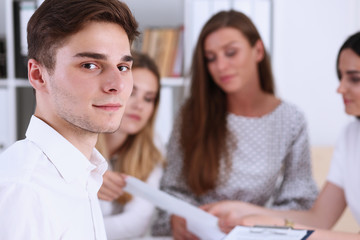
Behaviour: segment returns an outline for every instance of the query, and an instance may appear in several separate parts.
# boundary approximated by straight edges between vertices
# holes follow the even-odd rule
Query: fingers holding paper
[[[222,232],[228,233],[237,225],[244,225],[243,217],[250,215],[257,214],[261,214],[262,212],[261,208],[255,205],[244,202],[238,201],[221,201],[201,206],[202,209],[215,216],[219,218],[218,225]]]
[[[192,233],[187,230],[186,221],[184,218],[174,215],[172,215],[171,218],[171,223],[173,236],[174,240],[199,240],[199,238]]]
[[[114,171],[107,170],[103,176],[103,183],[98,193],[98,198],[104,200],[108,201],[112,201],[120,197],[123,193],[123,188],[124,188],[126,184],[125,179],[126,176]]]

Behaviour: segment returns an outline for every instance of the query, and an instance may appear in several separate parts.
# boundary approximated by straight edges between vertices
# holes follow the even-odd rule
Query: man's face
[[[52,108],[49,115],[50,124],[61,128],[70,126],[73,129],[88,132],[100,133],[101,132],[112,132],[118,129],[124,110],[126,102],[130,95],[133,85],[133,80],[131,71],[132,63],[129,40],[123,28],[118,25],[113,23],[97,22],[91,22],[79,32],[69,37],[66,41],[64,45],[57,50],[55,67],[54,71],[50,74],[46,71],[45,77],[48,83],[47,89],[48,93],[48,101],[47,106]]]

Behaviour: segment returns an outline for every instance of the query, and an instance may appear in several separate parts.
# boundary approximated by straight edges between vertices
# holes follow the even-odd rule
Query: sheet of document
[[[197,235],[199,238],[209,240],[220,240],[224,238],[225,234],[221,232],[217,225],[218,219],[214,216],[186,202],[172,196],[149,185],[145,183],[134,177],[128,176],[126,179],[126,186],[124,190],[129,193],[139,197],[145,198],[156,206],[168,212],[182,217],[186,219],[187,223],[188,230]]]
[[[236,226],[223,240],[265,240],[263,239],[270,240],[300,240],[304,238],[308,234],[308,230],[296,230],[289,228],[283,229],[285,228],[267,227],[252,227]]]

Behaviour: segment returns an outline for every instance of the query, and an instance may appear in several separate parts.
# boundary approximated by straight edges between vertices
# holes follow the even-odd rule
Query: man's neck
[[[35,116],[45,122],[54,129],[61,135],[81,152],[85,155],[87,159],[90,159],[94,148],[97,141],[98,134],[87,131],[86,131],[68,123],[62,123],[64,124],[56,123],[50,121],[35,112]]]

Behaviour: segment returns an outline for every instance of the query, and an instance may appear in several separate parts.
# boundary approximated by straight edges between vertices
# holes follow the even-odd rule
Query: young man
[[[114,132],[119,126],[127,100],[132,90],[132,82],[130,44],[137,35],[137,23],[126,5],[116,0],[45,0],[30,19],[28,26],[28,43],[29,49],[28,78],[36,93],[37,106],[26,133],[26,139],[15,143],[0,156],[0,239],[106,239],[101,212],[98,205],[97,192],[102,182],[102,175],[107,167],[105,160],[94,148],[99,132]]]

